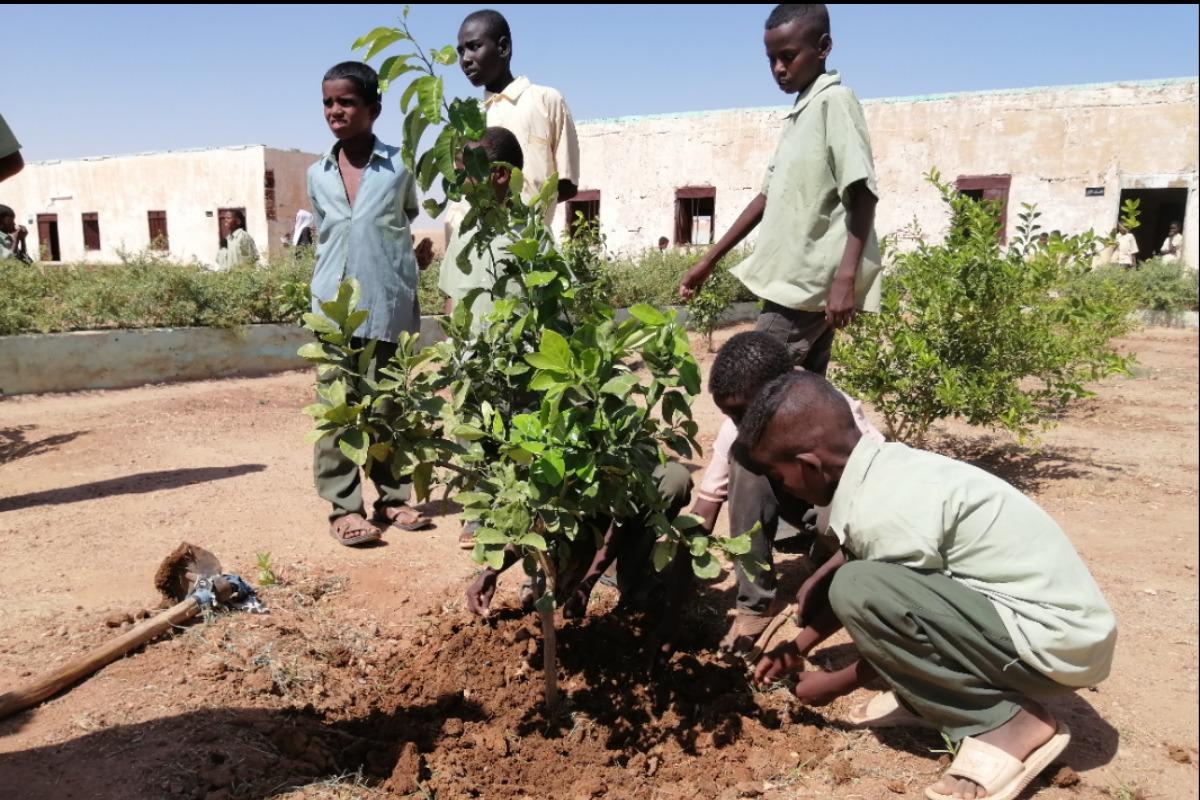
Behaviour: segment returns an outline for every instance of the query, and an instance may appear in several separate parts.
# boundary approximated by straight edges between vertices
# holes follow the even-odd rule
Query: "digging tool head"
[[[161,564],[155,574],[155,587],[163,596],[164,600],[174,603],[183,600],[197,584],[201,578],[215,578],[223,573],[221,564],[213,554],[203,548],[184,542],[179,545]]]

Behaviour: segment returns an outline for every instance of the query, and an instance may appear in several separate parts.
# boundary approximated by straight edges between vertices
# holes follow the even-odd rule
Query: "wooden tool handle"
[[[199,614],[199,605],[194,597],[189,597],[167,610],[137,625],[119,637],[66,664],[27,687],[0,695],[0,720],[36,705],[126,654],[130,651]]]
[[[798,608],[797,603],[792,603],[775,616],[760,636],[751,650],[746,656],[746,661],[752,665],[756,663],[763,654],[771,639],[786,620],[797,612]]]

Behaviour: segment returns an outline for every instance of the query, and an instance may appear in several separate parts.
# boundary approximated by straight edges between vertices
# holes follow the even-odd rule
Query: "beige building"
[[[1184,79],[981,92],[864,101],[881,191],[876,227],[880,235],[901,231],[916,221],[925,232],[936,234],[945,228],[944,206],[922,176],[933,166],[967,193],[1003,201],[1008,235],[1013,233],[1023,202],[1038,205],[1044,230],[1109,232],[1115,225],[1123,198],[1140,199],[1143,225],[1136,233],[1145,258],[1161,247],[1170,221],[1183,222],[1185,262],[1197,266],[1198,79]],[[704,246],[720,236],[759,190],[787,107],[658,115],[590,121],[578,125],[581,153],[581,192],[555,220],[559,230],[574,212],[598,217],[610,249],[627,252],[653,247],[664,236],[676,246]]]
[[[291,239],[297,209],[308,206],[305,174],[319,155],[255,145],[33,163],[0,187],[0,203],[14,207],[18,221],[29,229],[29,251],[49,261],[114,262],[121,252],[159,250],[174,260],[214,264],[220,243],[219,214],[222,209],[243,208],[248,229],[261,254],[280,252],[282,235]]]

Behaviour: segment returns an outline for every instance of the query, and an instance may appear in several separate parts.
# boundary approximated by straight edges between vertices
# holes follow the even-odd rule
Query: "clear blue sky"
[[[394,24],[399,6],[20,6],[5,12],[4,79],[0,110],[23,143],[27,160],[255,143],[320,151],[330,140],[321,115],[319,83],[325,68],[350,56],[350,42],[377,25]],[[830,63],[863,98],[989,89],[1193,76],[1198,73],[1198,15],[1196,5],[1124,6],[831,6],[834,46]],[[515,44],[514,72],[562,90],[577,119],[694,110],[785,104],[769,75],[761,41],[763,22],[772,5],[735,6],[585,5],[498,5],[513,25]],[[417,4],[412,13],[413,28],[429,47],[453,42],[461,17],[480,6]],[[378,131],[398,143],[400,116],[396,98],[389,98]],[[455,66],[447,86],[462,95],[472,91]]]

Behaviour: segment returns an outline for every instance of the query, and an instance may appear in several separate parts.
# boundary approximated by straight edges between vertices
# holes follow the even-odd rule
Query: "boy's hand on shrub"
[[[690,301],[706,282],[712,272],[714,265],[708,258],[704,257],[686,273],[680,284],[678,292],[681,298]]]

